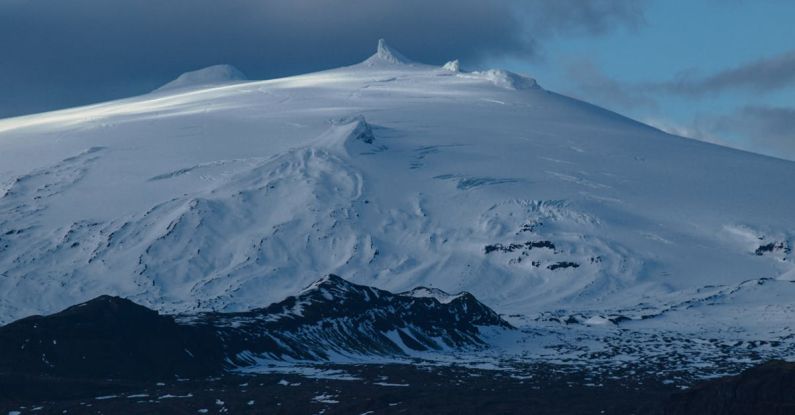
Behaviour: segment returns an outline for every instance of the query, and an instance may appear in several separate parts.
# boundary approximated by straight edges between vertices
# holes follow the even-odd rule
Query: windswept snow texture
[[[532,78],[497,70],[469,73],[410,62],[382,42],[374,56],[354,66],[288,78],[179,89],[79,108],[0,121],[0,321],[53,311],[103,294],[121,295],[164,312],[233,311],[265,306],[309,284],[316,275],[337,273],[355,282],[398,292],[422,285],[451,292],[468,291],[500,313],[524,315],[524,321],[603,323],[617,322],[719,332],[716,337],[744,331],[767,338],[793,338],[789,324],[795,317],[791,297],[776,294],[792,292],[795,189],[795,164],[669,135],[606,110],[540,88]],[[760,286],[743,283],[771,277]]]
[[[158,92],[199,87],[215,84],[220,84],[247,80],[246,76],[236,68],[230,65],[220,64],[189,72],[184,73],[174,80],[157,89]]]

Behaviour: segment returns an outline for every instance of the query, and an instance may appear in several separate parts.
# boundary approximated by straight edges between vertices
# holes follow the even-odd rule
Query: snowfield
[[[792,243],[795,230],[795,163],[673,136],[603,109],[543,89],[532,78],[500,70],[462,73],[456,61],[441,67],[413,63],[381,42],[377,53],[360,64],[327,71],[267,81],[244,81],[239,71],[225,65],[191,73],[150,95],[0,121],[0,324],[32,314],[49,313],[103,294],[119,295],[164,312],[233,311],[265,306],[301,290],[322,275],[336,273],[354,282],[401,293],[418,286],[429,287],[417,296],[434,296],[433,287],[452,293],[466,290],[519,325],[552,325],[557,330],[616,330],[619,326],[795,343],[790,322],[795,320]]]

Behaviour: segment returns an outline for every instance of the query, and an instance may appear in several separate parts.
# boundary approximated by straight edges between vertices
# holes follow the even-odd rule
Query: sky
[[[457,57],[465,70],[498,67],[532,75],[545,88],[594,103],[672,133],[795,161],[795,1],[783,0],[259,0],[0,0],[0,118],[70,107],[146,93],[187,71],[222,63],[234,65],[252,79],[269,79],[348,65],[362,60],[374,52],[377,38],[386,38],[391,46],[417,61],[438,65]]]

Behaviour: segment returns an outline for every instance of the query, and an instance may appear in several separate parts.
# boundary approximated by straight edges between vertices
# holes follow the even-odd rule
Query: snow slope
[[[354,282],[399,292],[418,286],[471,293],[498,312],[523,315],[526,321],[564,321],[611,324],[609,315],[632,319],[654,314],[645,324],[685,325],[696,312],[706,328],[718,317],[735,329],[755,330],[757,318],[776,316],[777,323],[795,317],[791,297],[772,294],[792,291],[795,188],[793,163],[672,136],[603,109],[542,89],[532,78],[500,70],[461,72],[458,64],[436,67],[411,62],[381,41],[377,53],[358,65],[275,80],[199,85],[72,109],[0,121],[0,323],[31,314],[51,312],[102,294],[120,295],[165,312],[232,311],[264,306],[292,294],[324,274],[336,273]],[[709,292],[722,293],[718,300],[695,303]],[[763,287],[742,285],[759,278],[770,278]],[[776,332],[776,322],[764,328]]]
[[[168,91],[173,92],[178,89],[186,89],[219,84],[230,83],[237,81],[244,81],[248,79],[243,73],[236,68],[230,65],[221,64],[212,66],[182,74],[179,77],[157,89],[156,92]]]

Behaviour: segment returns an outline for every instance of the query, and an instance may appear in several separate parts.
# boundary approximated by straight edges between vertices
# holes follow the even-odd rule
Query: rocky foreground
[[[683,392],[649,374],[627,374],[626,378],[594,376],[586,371],[566,371],[551,365],[537,365],[527,369],[529,375],[459,366],[409,365],[405,364],[327,365],[300,368],[284,374],[274,367],[272,373],[254,374],[228,373],[222,376],[197,379],[165,378],[159,381],[111,380],[80,380],[57,377],[0,375],[0,413],[112,413],[143,414],[160,413],[183,414],[211,413],[270,414],[395,414],[399,413],[430,414],[627,414],[675,415],[684,414],[794,414],[795,363],[771,362],[737,376],[714,380],[697,385]]]
[[[460,353],[488,349],[487,331],[516,332],[514,327],[468,293],[451,294],[424,287],[398,294],[354,284],[331,274],[281,302],[243,313],[202,313],[191,315],[163,315],[125,299],[105,295],[48,316],[31,316],[0,327],[0,414],[47,413],[311,413],[338,414],[417,413],[651,414],[660,415],[723,414],[795,414],[795,364],[776,360],[734,376],[694,384],[691,378],[674,384],[661,368],[639,362],[617,365],[609,372],[584,364],[558,364],[517,360],[507,367],[487,360],[460,359]]]

